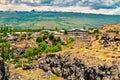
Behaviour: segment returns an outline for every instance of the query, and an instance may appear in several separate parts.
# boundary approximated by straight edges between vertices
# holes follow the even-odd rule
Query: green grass
[[[83,27],[84,25],[88,27],[93,27],[101,25],[109,24],[113,24],[120,23],[120,16],[116,15],[117,16],[113,15],[109,16],[105,15],[101,15],[87,14],[77,13],[73,13],[57,12],[32,12],[34,13],[26,12],[0,12],[0,26],[9,26],[13,27],[17,29],[28,29],[26,28],[35,29],[41,29],[43,26],[48,29],[55,28],[57,27],[61,29],[61,28],[65,28],[69,29],[70,28]]]

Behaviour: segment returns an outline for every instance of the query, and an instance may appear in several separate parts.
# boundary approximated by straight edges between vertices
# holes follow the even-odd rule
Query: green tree
[[[37,37],[36,42],[42,42],[43,41],[43,37]]]
[[[40,50],[42,51],[46,50],[46,49],[48,46],[46,42],[45,41],[41,41],[43,42],[39,43],[39,45],[38,45]]]
[[[66,42],[68,44],[72,43],[74,40],[72,37],[67,37]]]
[[[49,39],[52,40],[55,38],[53,33],[49,35]]]
[[[22,57],[30,57],[34,55],[33,52],[34,51],[30,48],[26,49],[25,53],[22,54]]]
[[[65,28],[64,30],[64,34],[67,35],[68,33],[68,32]]]
[[[4,60],[4,46],[2,44],[1,48],[2,46],[2,51],[1,56]]]
[[[94,32],[94,34],[99,34],[101,32],[97,29],[95,29]]]

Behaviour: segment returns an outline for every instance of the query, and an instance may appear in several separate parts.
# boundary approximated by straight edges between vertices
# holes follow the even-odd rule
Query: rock
[[[28,70],[32,69],[31,66],[32,65],[26,65],[28,64],[24,65],[23,70]]]
[[[51,78],[49,77],[53,74],[50,72],[46,72],[42,75],[41,76],[46,79],[49,78]]]
[[[9,80],[25,80],[25,79],[21,74],[14,72],[16,73],[11,73],[10,76]]]
[[[0,80],[8,80],[9,78],[9,68],[7,64],[6,65],[1,57],[0,59]]]
[[[107,65],[97,65],[92,67],[88,67],[83,64],[82,63],[81,59],[77,58],[71,59],[70,56],[65,56],[53,54],[48,54],[48,55],[41,57],[40,56],[39,63],[39,68],[45,70],[43,71],[47,72],[51,71],[54,74],[58,76],[58,75],[68,80],[118,80],[119,78],[119,73],[118,66],[116,65],[109,66]],[[58,71],[61,73],[56,72]]]

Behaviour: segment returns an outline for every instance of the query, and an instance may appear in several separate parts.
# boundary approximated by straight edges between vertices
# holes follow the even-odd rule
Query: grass
[[[40,69],[36,69],[28,70],[22,70],[22,68],[16,68],[14,69],[10,69],[10,72],[16,72],[22,75],[23,77],[24,75],[25,80],[30,80],[34,79],[43,80],[65,80],[62,78],[58,77],[54,75],[52,75],[48,78],[46,79],[39,75],[45,74],[44,73],[44,71]]]
[[[0,12],[0,18],[1,16],[0,20],[1,26],[11,26],[18,29],[27,29],[28,27],[33,29],[42,28],[42,26],[46,27],[47,28],[56,28],[54,27],[63,28],[68,28],[66,29],[80,27],[82,28],[84,25],[88,27],[93,27],[106,24],[115,24],[120,23],[120,19],[119,21],[120,16],[114,16],[110,15],[112,16],[99,15],[87,14],[77,13],[73,13],[57,12],[42,12],[36,13],[38,12],[33,13],[25,12]]]

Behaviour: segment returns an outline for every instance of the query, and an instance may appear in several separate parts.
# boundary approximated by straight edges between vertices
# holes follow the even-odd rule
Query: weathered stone
[[[18,73],[11,73],[10,76],[9,80],[25,80],[25,78],[21,75]]]
[[[68,80],[117,80],[119,77],[118,73],[119,74],[118,66],[114,65],[110,66],[106,65],[97,65],[93,67],[87,67],[83,64],[82,63],[81,59],[77,58],[71,59],[68,55],[67,57],[65,56],[53,54],[49,54],[47,55],[42,57],[41,60],[39,58],[39,67],[45,71],[49,71],[52,69],[54,70],[52,71],[53,73],[54,74],[58,76],[58,75],[55,71],[56,69],[59,70],[60,74],[60,76]]]
[[[9,76],[9,69],[8,65],[4,64],[4,62],[2,58],[0,58],[0,80],[8,80]]]

